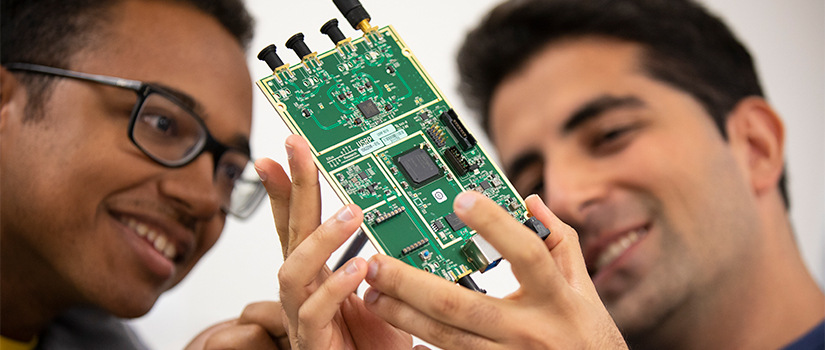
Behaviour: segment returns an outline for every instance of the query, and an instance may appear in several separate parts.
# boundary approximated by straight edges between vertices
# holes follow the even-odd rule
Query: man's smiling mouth
[[[120,217],[120,221],[137,233],[137,235],[143,238],[159,253],[171,261],[175,260],[177,253],[177,249],[174,244],[166,235],[137,220],[137,219],[129,217]]]
[[[630,230],[614,239],[602,249],[598,253],[588,264],[588,269],[590,273],[591,277],[595,277],[603,269],[613,263],[627,251],[632,246],[648,234],[649,226],[647,225],[631,230]]]

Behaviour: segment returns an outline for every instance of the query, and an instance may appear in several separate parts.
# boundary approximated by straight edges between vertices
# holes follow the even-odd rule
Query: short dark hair
[[[63,68],[68,68],[70,61],[75,54],[89,47],[110,18],[108,10],[124,0],[1,0],[0,17],[0,63],[24,62]],[[169,0],[178,3],[188,4],[213,17],[236,39],[240,46],[246,49],[253,35],[253,21],[241,0]],[[27,88],[30,101],[43,101],[48,98],[47,88],[53,77],[37,74],[20,75],[20,80]],[[27,116],[37,120],[41,114],[41,103],[28,103],[27,108]]]
[[[495,90],[502,81],[520,69],[528,59],[554,42],[577,37],[601,37],[636,43],[642,47],[641,68],[653,79],[664,82],[693,96],[713,119],[723,138],[727,139],[725,123],[729,114],[741,99],[751,96],[764,96],[751,56],[748,51],[721,20],[693,1],[683,0],[510,0],[494,8],[482,21],[480,25],[468,34],[458,54],[460,89],[469,105],[480,114],[482,127],[489,132],[489,115],[490,101]],[[780,181],[780,190],[787,209],[789,203],[784,169]]]

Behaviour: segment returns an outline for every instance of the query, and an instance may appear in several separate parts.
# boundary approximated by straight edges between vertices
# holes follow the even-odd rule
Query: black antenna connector
[[[488,293],[484,289],[480,288],[470,276],[471,275],[465,275],[458,280],[458,284],[468,289],[484,294]]]
[[[299,59],[303,60],[306,56],[311,54],[312,52],[308,47],[304,41],[304,35],[301,33],[297,33],[287,40],[286,47],[294,51],[298,55]]]
[[[354,29],[360,29],[359,26],[362,21],[367,21],[371,20],[370,16],[358,0],[333,0],[336,6],[343,15]]]
[[[324,24],[320,29],[321,33],[327,35],[332,41],[336,45],[342,41],[346,40],[346,38],[339,28],[338,24],[338,20],[333,18]]]
[[[274,44],[270,44],[259,52],[257,56],[258,59],[264,61],[268,65],[270,69],[274,71],[275,69],[284,65],[284,63],[281,59],[276,52],[276,47]]]

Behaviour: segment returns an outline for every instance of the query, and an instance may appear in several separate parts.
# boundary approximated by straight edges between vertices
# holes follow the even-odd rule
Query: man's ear
[[[24,90],[16,76],[0,65],[0,132],[5,129],[5,125],[9,123],[9,119],[16,116],[22,118],[25,114],[25,106],[26,100]]]
[[[747,175],[754,193],[759,196],[777,188],[784,166],[784,126],[782,120],[767,102],[762,97],[749,97],[741,100],[729,114],[726,125],[729,141],[743,169]]]

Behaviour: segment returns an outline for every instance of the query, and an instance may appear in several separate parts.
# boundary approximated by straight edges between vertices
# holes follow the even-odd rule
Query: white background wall
[[[821,0],[705,0],[708,6],[721,15],[753,52],[769,99],[786,121],[788,158],[793,221],[805,259],[821,284],[825,277],[825,140],[825,6]],[[239,315],[244,306],[251,301],[278,299],[277,270],[282,261],[281,252],[268,206],[265,202],[255,215],[246,222],[230,220],[220,241],[183,283],[162,297],[149,315],[132,322],[148,344],[157,349],[181,349],[196,334],[213,323]],[[456,91],[455,53],[465,34],[497,0],[426,0],[410,1],[388,0],[361,0],[373,18],[372,25],[393,24],[477,136],[482,140],[481,129],[468,119],[473,118]],[[255,58],[258,50],[274,42],[282,59],[290,64],[299,62],[293,52],[284,48],[284,42],[294,33],[303,31],[310,49],[320,52],[331,49],[332,43],[317,31],[323,23],[333,17],[338,18],[345,35],[356,36],[330,0],[246,0],[250,11],[257,20],[256,34],[249,53],[249,64],[254,81],[271,74],[266,65]],[[289,132],[264,97],[255,88],[254,119],[252,138],[254,156],[285,161],[283,142]],[[502,296],[515,289],[515,282],[504,265],[474,279],[492,295]],[[332,191],[324,188],[324,219],[342,205]],[[361,256],[370,256],[375,252],[369,244]],[[492,152],[492,147],[483,139],[486,149]]]

